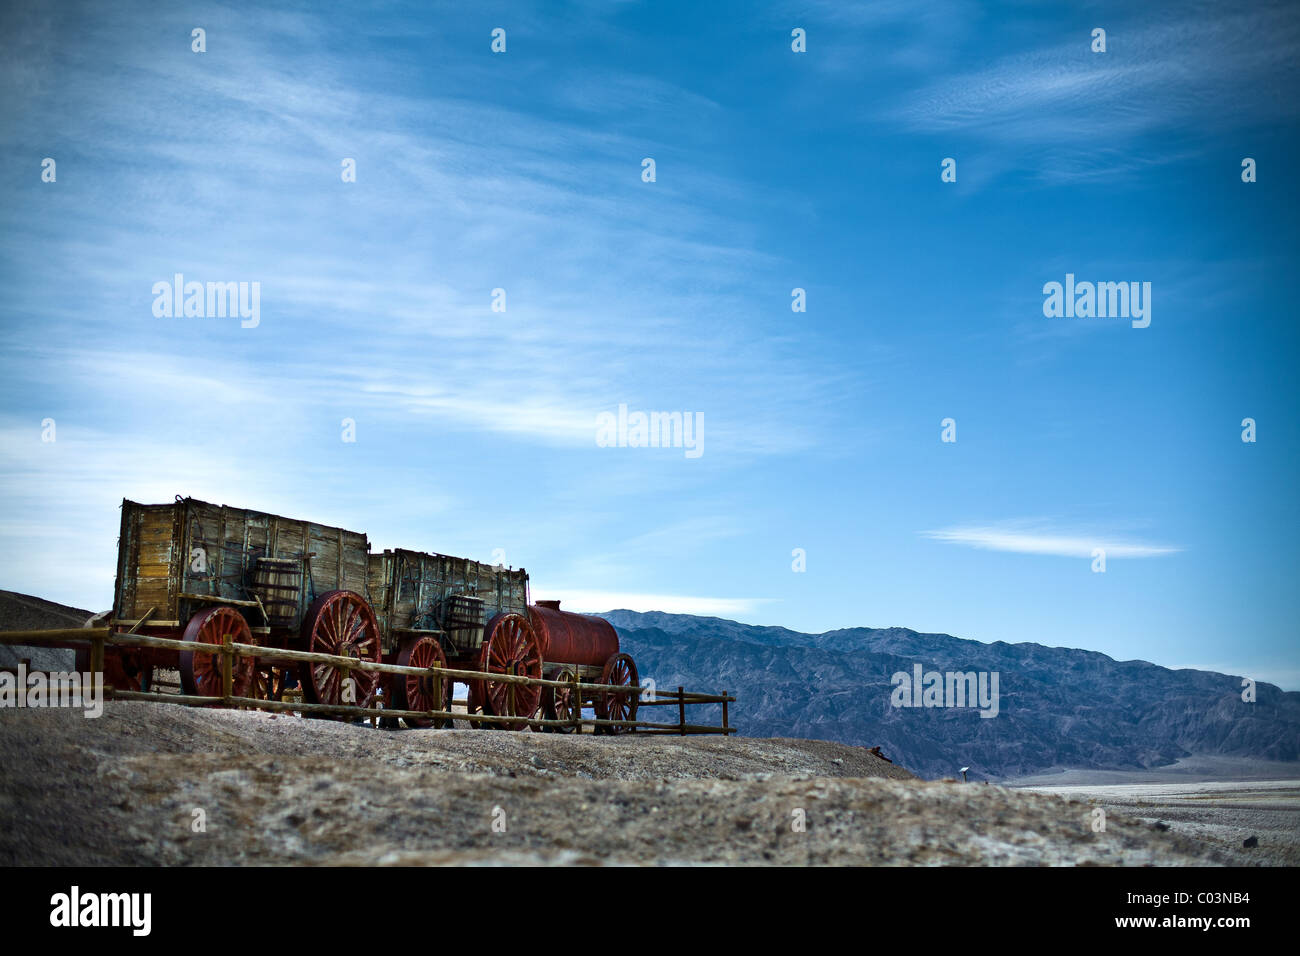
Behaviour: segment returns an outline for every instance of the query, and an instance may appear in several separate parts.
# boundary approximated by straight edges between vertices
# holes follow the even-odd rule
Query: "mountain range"
[[[1101,653],[1029,643],[981,642],[899,628],[852,628],[814,634],[691,615],[615,610],[602,615],[618,629],[623,648],[635,657],[642,681],[649,677],[662,687],[732,691],[738,698],[729,715],[743,736],[812,738],[880,748],[885,755],[924,777],[956,776],[961,767],[970,767],[970,779],[1006,779],[1059,769],[1136,770],[1165,766],[1198,754],[1280,761],[1300,760],[1300,694],[1256,683],[1253,702],[1245,701],[1242,677],[1188,669],[1174,670],[1143,661],[1117,661]],[[998,674],[997,716],[982,717],[976,707],[894,706],[900,695],[893,675],[907,674],[909,690],[917,664],[922,672]]]

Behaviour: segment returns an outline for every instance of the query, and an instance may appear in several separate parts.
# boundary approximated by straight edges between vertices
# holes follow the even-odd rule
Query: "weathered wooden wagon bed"
[[[364,533],[183,497],[171,503],[153,506],[123,501],[112,623],[118,628],[205,644],[220,644],[227,633],[239,642],[322,651],[379,661],[379,634],[364,598],[369,570],[369,543]],[[104,662],[110,682],[135,690],[147,685],[155,667],[178,667],[186,693],[217,696],[221,680],[212,654],[141,649],[135,652],[120,651]],[[296,676],[278,667],[261,668],[256,660],[244,659],[234,680],[240,697],[281,692]],[[313,702],[342,702],[342,676],[332,668],[306,669],[299,676],[304,698]],[[358,701],[374,687],[357,687]],[[358,672],[356,679],[374,685],[374,679]]]
[[[423,667],[443,665],[466,669],[540,676],[540,655],[535,640],[531,644],[519,632],[519,620],[527,621],[528,577],[524,569],[510,570],[460,558],[398,549],[370,556],[370,591],[384,636],[384,651],[398,664]],[[507,698],[533,689],[471,681],[468,712],[531,716],[532,711],[523,713],[528,701],[510,702]],[[452,682],[448,678],[438,690],[427,679],[392,681],[390,698],[395,709],[430,710],[451,699]],[[407,719],[414,726],[427,726],[422,721]],[[488,698],[496,694],[496,708]]]

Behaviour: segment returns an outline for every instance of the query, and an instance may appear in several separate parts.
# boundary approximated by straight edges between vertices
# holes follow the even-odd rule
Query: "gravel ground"
[[[1056,864],[1189,865],[1239,862],[1231,852],[1117,813],[1108,815],[1106,833],[1092,833],[1087,802],[994,786],[925,782],[857,747],[817,741],[702,737],[592,737],[477,731],[396,731],[285,716],[111,701],[103,718],[91,721],[67,710],[0,710],[0,864],[592,864]]]
[[[1300,866],[1300,779],[1278,781],[1157,783],[1027,788],[1040,793],[1059,795],[1105,808],[1107,813],[1116,812],[1154,824],[1164,824],[1173,831],[1226,850],[1236,863],[1264,862],[1271,865]],[[1253,837],[1258,845],[1247,850],[1243,842]]]

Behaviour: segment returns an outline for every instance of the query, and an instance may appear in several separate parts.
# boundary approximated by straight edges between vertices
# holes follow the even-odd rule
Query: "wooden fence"
[[[584,728],[617,727],[640,733],[687,735],[736,733],[729,721],[729,705],[737,699],[724,691],[720,694],[690,692],[681,687],[665,693],[656,691],[653,700],[638,700],[638,707],[676,705],[676,723],[583,718],[580,706],[569,720],[464,713],[443,708],[424,711],[389,709],[372,706],[323,704],[244,697],[233,694],[233,664],[235,657],[255,657],[260,660],[331,665],[347,673],[352,670],[431,678],[436,701],[445,676],[461,682],[488,679],[494,682],[569,689],[579,701],[583,692],[629,694],[628,686],[581,682],[576,676],[566,681],[438,667],[422,668],[365,661],[334,655],[258,646],[234,642],[227,637],[223,645],[211,645],[136,633],[116,632],[106,627],[0,632],[0,644],[70,648],[90,646],[90,672],[103,672],[105,645],[216,654],[220,657],[224,693],[219,697],[132,691],[106,687],[106,695],[114,699],[161,702],[193,706],[222,706],[370,720],[407,717],[470,721],[474,724],[524,724],[534,729],[569,728],[581,733]],[[686,706],[721,703],[723,720],[720,726],[687,723]],[[644,688],[634,688],[639,696]]]

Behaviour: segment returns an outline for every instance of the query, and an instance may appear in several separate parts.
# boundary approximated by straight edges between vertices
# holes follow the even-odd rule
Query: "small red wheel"
[[[479,668],[483,672],[540,678],[542,673],[542,656],[536,635],[525,616],[512,612],[496,614],[486,627]],[[482,693],[492,714],[529,719],[536,714],[541,702],[541,687],[486,679]],[[496,723],[499,729],[522,730],[528,724],[521,722]]]
[[[252,637],[248,624],[239,612],[228,606],[216,606],[193,615],[181,639],[194,644],[222,645],[227,637],[234,643],[252,644]],[[190,695],[220,697],[224,695],[221,655],[216,653],[187,650],[179,654],[179,671],[183,693]],[[249,697],[254,685],[256,662],[253,657],[235,656],[232,661],[232,692],[234,696]]]
[[[574,718],[573,705],[575,693],[571,688],[562,688],[544,687],[542,697],[542,712],[546,719],[570,721]],[[572,670],[565,668],[554,675],[552,679],[559,681],[571,681],[574,675]],[[573,733],[576,728],[572,725],[559,727],[545,727],[546,732]]]
[[[628,693],[602,692],[596,696],[595,709],[598,719],[634,721],[638,707],[640,691],[637,669],[631,656],[624,653],[616,653],[607,660],[603,668],[600,683],[609,685],[626,686],[630,688]],[[624,734],[633,729],[628,727],[604,727],[598,729],[609,734]]]
[[[329,654],[380,663],[381,644],[378,624],[371,608],[362,596],[348,590],[334,590],[318,596],[307,610],[301,626],[302,646],[308,652]],[[347,669],[323,663],[313,663],[300,666],[300,678],[305,702],[368,707],[380,683],[378,672]],[[352,679],[354,694],[345,693],[344,678]]]
[[[435,689],[441,689],[441,700],[436,709],[450,711],[454,685],[452,678],[444,677],[437,681],[427,676],[394,675],[390,683],[393,710],[435,710]],[[399,654],[396,661],[397,665],[425,668],[434,666],[447,667],[446,657],[438,641],[427,636],[406,645]],[[404,717],[406,724],[412,728],[446,727],[451,725],[451,720],[446,718]]]

